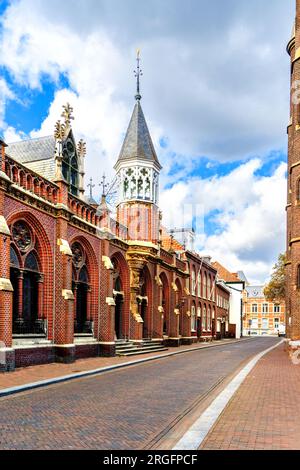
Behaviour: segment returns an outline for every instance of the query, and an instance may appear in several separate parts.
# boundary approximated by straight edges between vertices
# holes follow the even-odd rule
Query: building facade
[[[263,294],[264,286],[246,286],[243,302],[243,332],[244,336],[250,335],[254,336],[271,335],[285,335],[285,330],[286,319],[285,316],[285,302],[280,303],[268,302]]]
[[[216,284],[216,339],[221,339],[229,337],[229,327],[230,305],[230,290],[224,281],[218,280]]]
[[[0,370],[7,371],[16,367],[53,362],[71,362],[82,357],[114,355],[119,342],[130,340],[141,347],[145,340],[175,346],[214,339],[219,331],[216,298],[216,269],[208,257],[201,257],[178,242],[161,225],[161,215],[159,211],[159,174],[161,169],[142,109],[138,83],[135,105],[125,138],[115,167],[119,190],[115,218],[110,214],[104,193],[98,205],[91,195],[86,198],[84,187],[84,162],[87,157],[85,142],[76,140],[72,128],[73,111],[70,105],[63,106],[63,121],[57,121],[53,136],[7,144],[1,139],[0,180]]]
[[[286,306],[287,328],[287,336],[293,340],[300,340],[300,162],[299,158],[300,152],[300,96],[299,92],[300,74],[300,0],[296,0],[296,17],[291,39],[288,44],[287,49],[291,59],[290,104],[290,121],[288,127],[288,177],[287,200],[287,238],[286,287]]]
[[[244,291],[246,282],[246,278],[243,272],[236,273],[232,273],[218,262],[213,262],[212,264],[217,271],[217,276],[219,281],[223,281],[230,293],[229,302],[229,317],[228,336],[234,338],[240,338],[242,335],[242,324],[243,306],[242,306]]]

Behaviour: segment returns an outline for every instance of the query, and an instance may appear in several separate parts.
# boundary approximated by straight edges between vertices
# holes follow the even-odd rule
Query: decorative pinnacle
[[[90,200],[94,199],[93,198],[93,193],[92,195],[93,189],[95,186],[95,184],[93,184],[93,180],[94,179],[90,178],[90,183],[86,186],[90,188]]]
[[[73,109],[68,102],[66,105],[63,105],[63,112],[61,116],[63,117],[65,121],[65,125],[66,127],[70,127],[70,124],[71,120],[74,120],[73,113]]]
[[[64,139],[65,131],[65,125],[60,122],[62,121],[58,120],[55,125],[54,134],[55,139],[59,141],[61,141]]]
[[[77,146],[78,154],[79,152],[80,156],[85,157],[86,153],[86,142],[82,141],[84,140],[82,139],[78,142]]]
[[[140,88],[140,78],[143,74],[142,69],[140,69],[140,51],[138,48],[137,52],[137,56],[136,58],[137,64],[137,68],[134,72],[134,74],[137,80],[137,92],[135,96],[136,101],[141,99]]]
[[[106,190],[109,185],[108,184],[107,182],[106,184],[106,176],[104,172],[102,178],[102,179],[99,185],[101,188],[102,186],[102,196],[106,197]]]

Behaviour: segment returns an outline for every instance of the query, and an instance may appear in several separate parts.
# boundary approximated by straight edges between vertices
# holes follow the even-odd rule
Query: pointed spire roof
[[[158,160],[153,144],[139,99],[137,99],[132,115],[118,160],[118,162],[131,159],[141,159],[155,162],[161,169],[161,166]]]

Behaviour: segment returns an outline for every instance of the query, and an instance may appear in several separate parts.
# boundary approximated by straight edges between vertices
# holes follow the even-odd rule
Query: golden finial
[[[55,139],[61,141],[64,139],[65,131],[65,125],[60,122],[62,121],[58,120],[55,125],[54,134]]]
[[[73,120],[74,120],[73,113],[73,109],[68,102],[66,105],[63,105],[63,112],[61,116],[63,117],[65,121],[65,125],[66,127],[70,127],[70,121]]]

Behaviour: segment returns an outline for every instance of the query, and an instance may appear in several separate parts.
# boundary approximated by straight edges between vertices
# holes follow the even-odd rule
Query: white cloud
[[[31,136],[52,134],[55,121],[60,118],[62,104],[69,100],[74,109],[74,129],[77,137],[87,140],[86,177],[93,176],[98,182],[104,170],[111,177],[133,105],[134,84],[132,73],[135,48],[141,46],[144,74],[142,83],[143,105],[148,123],[156,144],[164,137],[167,147],[158,151],[163,166],[162,187],[190,174],[197,166],[199,155],[221,160],[245,159],[284,147],[286,142],[284,129],[288,119],[289,63],[284,46],[289,37],[294,13],[293,6],[281,0],[239,0],[226,0],[226,9],[223,1],[189,0],[152,1],[121,0],[51,0],[13,0],[3,19],[3,28],[0,38],[0,64],[6,67],[17,84],[41,91],[44,76],[57,83],[62,73],[67,77],[71,89],[57,90],[47,117],[38,129],[32,129]],[[219,209],[216,221],[220,231],[211,236],[200,235],[198,241],[206,252],[213,254],[234,270],[241,266],[250,277],[265,277],[281,248],[284,230],[283,209],[285,197],[283,166],[269,178],[258,178],[254,172],[262,166],[259,158],[252,159],[226,176],[208,179],[192,178],[174,185],[172,189],[163,191],[161,201],[165,214],[170,219],[170,200],[177,212],[182,204],[198,203],[198,219],[203,220],[204,215]],[[7,100],[12,97],[5,81],[0,79],[0,126],[3,119]],[[21,135],[11,127],[5,131],[7,140],[16,140]],[[267,189],[276,185],[275,196],[270,196]],[[192,218],[188,208],[187,219]]]
[[[6,129],[6,125],[4,121],[4,118],[6,106],[8,101],[14,99],[15,97],[13,93],[10,89],[6,81],[2,78],[0,78],[0,129],[2,128]]]
[[[200,234],[197,240],[197,247],[202,254],[209,254],[233,271],[242,269],[252,282],[265,282],[269,275],[271,267],[276,260],[279,253],[285,250],[285,213],[284,209],[286,201],[286,164],[282,163],[276,169],[271,176],[259,176],[255,173],[263,166],[261,161],[254,159],[242,165],[225,176],[206,179],[196,178],[175,185],[162,193],[161,204],[165,216],[163,222],[168,226],[177,226],[177,221],[184,220],[183,211],[188,219],[188,223],[191,224],[192,206],[198,206],[198,215],[200,219],[200,224],[196,229],[201,229],[202,217],[211,213],[218,230],[210,235]],[[172,201],[172,209],[170,212],[170,201]],[[188,214],[185,207],[189,207]]]

